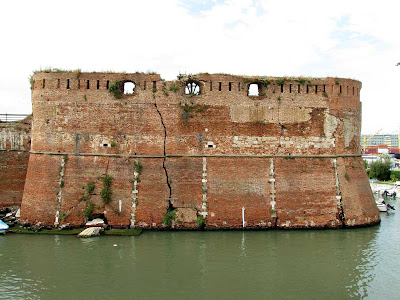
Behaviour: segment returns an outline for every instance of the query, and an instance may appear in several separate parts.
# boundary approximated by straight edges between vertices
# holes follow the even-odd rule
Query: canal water
[[[105,236],[83,239],[72,236],[58,236],[10,234],[0,237],[0,299],[204,299],[400,299],[400,209],[391,214],[381,213],[382,222],[378,226],[348,230],[232,231],[190,232],[166,232],[146,231],[138,237],[113,237]],[[397,201],[391,201],[392,206],[399,207]]]

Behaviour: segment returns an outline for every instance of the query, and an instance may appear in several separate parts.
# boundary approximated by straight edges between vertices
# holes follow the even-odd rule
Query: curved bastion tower
[[[33,124],[31,150],[20,216],[24,222],[57,225],[67,223],[78,227],[94,217],[102,217],[112,226],[148,228],[293,228],[354,227],[378,223],[380,219],[360,153],[361,103],[359,99],[361,85],[359,81],[340,78],[285,78],[215,74],[180,75],[176,81],[164,81],[157,73],[85,73],[76,72],[37,72],[32,77]]]

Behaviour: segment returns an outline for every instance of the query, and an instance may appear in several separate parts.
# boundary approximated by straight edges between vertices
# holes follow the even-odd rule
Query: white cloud
[[[371,132],[382,127],[387,132],[400,129],[396,114],[398,110],[396,87],[400,76],[400,67],[393,67],[400,59],[400,39],[396,38],[400,20],[397,15],[399,4],[395,0],[379,2],[369,0],[337,1],[330,3],[313,0],[305,1],[234,0],[230,1],[204,0],[181,1],[177,0],[115,1],[94,0],[61,2],[48,0],[28,1],[5,1],[0,12],[3,44],[1,51],[0,94],[0,112],[24,112],[30,109],[30,92],[27,78],[33,70],[50,66],[69,69],[126,71],[130,72],[152,70],[158,72],[166,79],[174,79],[179,73],[216,72],[243,74],[281,76],[288,75],[337,76],[361,79],[363,83],[362,97],[363,105],[363,132]]]

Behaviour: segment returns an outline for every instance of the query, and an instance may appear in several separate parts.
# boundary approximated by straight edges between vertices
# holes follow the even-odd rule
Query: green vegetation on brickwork
[[[88,219],[92,216],[95,206],[94,203],[90,202],[88,202],[83,213],[83,216]]]
[[[140,161],[135,161],[134,164],[134,168],[135,172],[139,174],[140,175],[142,171],[143,167],[143,166]]]
[[[113,83],[111,83],[108,89],[111,94],[113,94],[116,99],[120,99],[121,97],[121,90],[119,84],[119,82],[117,80]]]
[[[67,213],[63,213],[59,215],[59,220],[62,221],[66,220],[67,219],[69,215]]]
[[[198,227],[200,228],[204,228],[205,226],[205,219],[203,215],[198,215],[197,218],[196,222]]]
[[[93,182],[89,182],[86,187],[86,190],[88,194],[92,193],[94,191],[95,187],[95,183]]]
[[[103,187],[101,193],[102,194],[100,194],[104,204],[107,204],[111,202],[111,187],[112,179],[113,179],[110,175],[106,174],[101,178],[101,179],[103,183]]]
[[[164,224],[166,226],[171,226],[173,221],[176,219],[176,209],[168,209],[165,214],[162,220],[162,224]]]
[[[173,84],[172,84],[169,89],[171,91],[175,92],[176,93],[179,89],[179,87],[177,85]]]

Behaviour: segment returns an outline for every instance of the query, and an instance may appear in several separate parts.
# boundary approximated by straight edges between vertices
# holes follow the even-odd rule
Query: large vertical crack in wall
[[[160,117],[161,123],[164,129],[164,136],[163,153],[164,157],[163,158],[163,168],[165,172],[167,184],[169,189],[169,199],[168,197],[169,205],[169,209],[173,209],[173,206],[171,200],[172,194],[172,190],[169,178],[168,173],[166,166],[166,147],[167,131],[162,115],[159,109],[158,108],[157,103],[154,103],[154,105]]]

